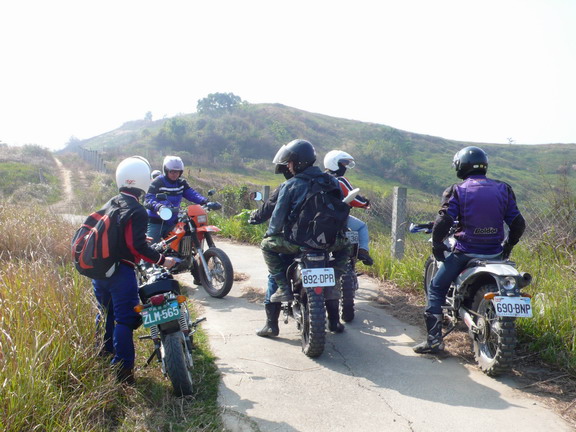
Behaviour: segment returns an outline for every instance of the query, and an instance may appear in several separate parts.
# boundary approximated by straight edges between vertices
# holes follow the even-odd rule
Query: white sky
[[[8,0],[0,3],[0,141],[10,144],[36,143],[49,148],[62,148],[71,136],[84,139],[115,129],[125,122],[142,118],[150,110],[154,119],[195,111],[198,100],[213,92],[231,92],[252,103],[277,103],[332,116],[384,124],[412,132],[474,142],[505,143],[511,138],[518,143],[576,143],[576,1],[570,0],[345,0],[208,0],[97,0]]]

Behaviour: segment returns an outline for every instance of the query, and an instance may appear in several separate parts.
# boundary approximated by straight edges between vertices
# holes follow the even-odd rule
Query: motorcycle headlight
[[[507,277],[506,276],[502,282],[502,288],[507,291],[510,291],[515,289],[516,287],[516,280],[514,277],[510,276]]]

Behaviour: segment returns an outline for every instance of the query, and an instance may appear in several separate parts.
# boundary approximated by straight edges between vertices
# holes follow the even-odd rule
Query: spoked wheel
[[[193,390],[192,369],[192,362],[184,336],[180,331],[175,333],[167,334],[162,336],[162,354],[164,361],[166,372],[172,383],[175,395],[182,396],[191,395]]]
[[[515,324],[515,318],[503,317],[498,317],[491,301],[483,298],[485,294],[491,292],[496,292],[498,287],[494,284],[488,284],[479,289],[474,298],[472,309],[478,313],[481,317],[474,317],[476,324],[480,329],[479,334],[474,334],[473,346],[476,360],[482,371],[490,376],[495,376],[500,374],[509,370],[512,364],[514,354],[514,350],[517,342]]]
[[[229,258],[224,251],[215,247],[206,249],[203,254],[207,264],[207,270],[201,264],[199,267],[199,275],[201,283],[204,288],[211,297],[222,298],[228,294],[232,287],[234,274],[232,264]],[[206,273],[210,275],[210,281]]]
[[[306,292],[303,296],[300,306],[302,314],[301,339],[302,345],[302,350],[307,357],[318,357],[323,353],[325,345],[326,329],[326,315],[325,304],[323,295],[313,294]]]

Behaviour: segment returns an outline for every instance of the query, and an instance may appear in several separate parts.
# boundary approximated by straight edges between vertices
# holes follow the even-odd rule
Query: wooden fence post
[[[392,256],[399,260],[403,258],[404,252],[404,244],[407,219],[407,188],[403,187],[394,187],[392,223],[391,232],[392,241],[391,250]]]

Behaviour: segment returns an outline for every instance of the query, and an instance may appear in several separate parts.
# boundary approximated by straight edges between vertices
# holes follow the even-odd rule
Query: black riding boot
[[[325,304],[328,317],[328,327],[330,331],[336,333],[340,333],[344,331],[344,325],[340,323],[339,310],[339,302],[338,298],[333,300],[326,300]]]
[[[265,307],[267,318],[265,326],[260,330],[257,333],[258,336],[267,337],[273,337],[278,336],[279,332],[278,320],[281,310],[281,303],[267,303]]]
[[[425,315],[425,321],[428,333],[427,338],[425,341],[413,347],[414,352],[419,353],[429,353],[433,354],[442,351],[444,348],[442,333],[442,322],[443,316],[440,314],[433,314],[426,312]]]

